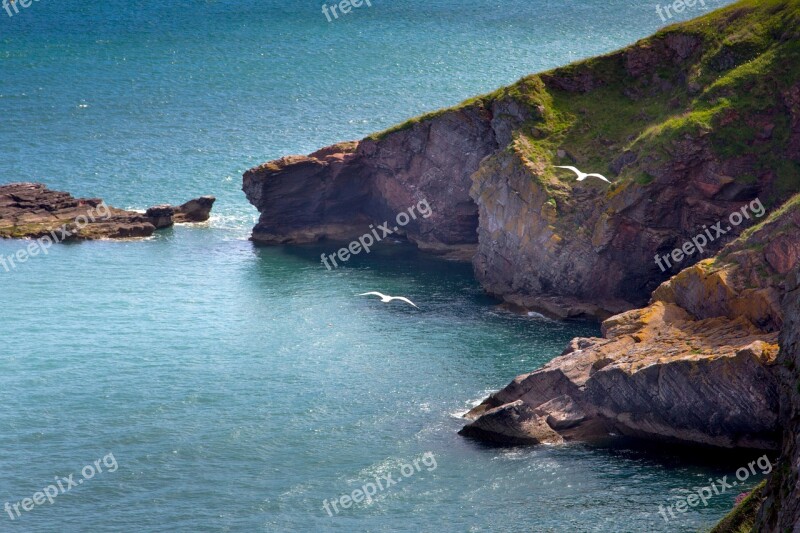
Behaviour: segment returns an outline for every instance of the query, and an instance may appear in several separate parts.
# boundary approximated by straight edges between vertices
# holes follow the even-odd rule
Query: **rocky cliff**
[[[796,197],[724,249],[718,256],[685,269],[655,290],[649,306],[609,318],[602,324],[603,338],[574,339],[563,354],[537,371],[517,377],[510,385],[490,397],[466,415],[474,420],[463,429],[461,434],[504,443],[561,442],[565,440],[601,438],[613,433],[635,437],[734,448],[777,449],[780,439],[779,384],[775,374],[779,332],[785,320],[780,301],[789,290],[788,272],[798,262],[800,247],[800,196]]]
[[[800,530],[800,269],[791,275],[791,284],[784,300],[784,327],[781,338],[781,352],[776,370],[780,385],[781,403],[780,419],[783,431],[783,437],[779,465],[768,480],[764,493],[764,501],[756,518],[756,524],[752,531],[762,533],[774,533],[795,532]]]
[[[644,304],[659,284],[688,265],[716,253],[747,226],[734,226],[681,263],[654,261],[757,197],[773,209],[800,187],[800,84],[794,76],[800,66],[798,1],[745,1],[688,23],[673,26],[618,52],[526,78],[512,85],[453,108],[426,115],[357,142],[340,143],[306,156],[287,156],[246,172],[243,189],[262,214],[252,238],[261,243],[301,243],[325,238],[351,239],[425,198],[435,213],[400,230],[421,247],[473,259],[477,277],[489,293],[512,303],[562,317],[588,315],[603,317]],[[555,165],[575,165],[587,172],[601,172],[614,182],[611,186],[595,180],[576,182],[572,173]]]
[[[335,145],[305,156],[287,156],[246,172],[243,189],[262,215],[252,237],[261,243],[292,243],[353,238],[425,198],[435,215],[405,227],[404,234],[420,247],[471,259],[477,277],[486,291],[511,304],[561,317],[592,316],[603,318],[603,338],[574,339],[562,355],[540,369],[519,377],[471,411],[461,434],[505,443],[532,443],[601,438],[610,434],[719,447],[782,450],[784,462],[765,489],[760,531],[798,531],[798,429],[797,292],[792,275],[800,257],[800,122],[800,0],[744,0],[690,22],[673,25],[623,50],[524,78],[517,83],[443,111],[428,114],[362,140]],[[579,183],[563,164],[606,175],[612,183],[591,179]]]
[[[248,198],[262,213],[252,235],[253,240],[264,243],[301,243],[324,239],[352,239],[369,231],[367,226],[394,220],[396,215],[423,200],[431,204],[432,216],[414,220],[400,231],[422,248],[449,253],[468,259],[473,255],[477,242],[478,211],[469,195],[470,177],[477,169],[481,160],[497,149],[514,119],[506,118],[504,105],[499,102],[486,109],[481,101],[439,114],[435,120],[420,120],[381,139],[368,139],[335,145],[306,156],[288,156],[250,170],[244,176],[244,189]],[[505,118],[493,120],[495,113]]]

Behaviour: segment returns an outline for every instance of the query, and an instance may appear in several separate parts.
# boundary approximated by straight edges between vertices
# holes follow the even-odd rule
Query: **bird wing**
[[[607,178],[602,175],[595,173],[591,173],[593,174],[587,174],[586,177],[596,177],[605,181],[608,183],[611,183]]]
[[[554,168],[559,168],[568,169],[574,172],[576,175],[580,176],[584,173],[583,172],[573,166],[557,166]]]
[[[365,293],[362,294],[359,294],[359,296],[365,296],[372,295],[377,296],[383,299],[383,298],[387,298],[387,296],[379,292],[373,291]]]
[[[399,300],[409,304],[415,307],[416,308],[418,308],[419,307],[407,298],[403,297],[391,297],[391,300]]]

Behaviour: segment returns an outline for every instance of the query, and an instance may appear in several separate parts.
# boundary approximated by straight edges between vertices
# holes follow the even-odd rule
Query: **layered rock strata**
[[[487,292],[509,303],[560,317],[593,316],[601,318],[646,304],[655,287],[685,267],[715,254],[753,222],[727,224],[698,251],[678,260],[655,261],[758,198],[768,210],[777,208],[789,194],[800,190],[800,83],[793,74],[800,66],[797,0],[763,3],[741,2],[695,21],[675,25],[618,52],[527,77],[513,85],[465,102],[457,107],[425,115],[359,141],[333,145],[306,156],[286,156],[244,173],[243,190],[262,215],[251,236],[255,241],[269,244],[310,242],[321,239],[349,240],[365,232],[369,225],[383,222],[425,198],[435,214],[399,230],[422,248],[447,252],[472,260],[477,277]],[[573,165],[586,172],[601,172],[614,183],[610,186],[598,180],[575,181],[575,175],[559,165]]]
[[[654,291],[650,306],[613,316],[602,323],[603,338],[574,338],[564,353],[537,371],[520,376],[467,414],[472,421],[462,429],[461,434],[504,443],[533,443],[602,438],[612,434],[728,448],[776,449],[780,440],[779,382],[776,376],[779,331],[785,326],[781,298],[790,290],[786,275],[798,264],[800,245],[800,195],[717,255],[684,270]]]
[[[33,183],[16,183],[0,186],[0,238],[38,238],[56,234],[56,240],[83,240],[137,238],[150,236],[158,229],[171,226],[177,222],[195,222],[207,220],[215,199],[208,196],[193,200],[176,208],[168,205],[156,206],[143,213],[120,209],[107,205],[99,198],[76,198],[68,193],[48,189],[45,185]]]

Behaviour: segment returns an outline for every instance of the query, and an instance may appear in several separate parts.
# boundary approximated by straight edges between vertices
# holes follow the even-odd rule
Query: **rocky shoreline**
[[[306,156],[287,156],[245,172],[242,189],[261,214],[251,239],[264,244],[304,243],[325,239],[351,239],[423,198],[430,203],[434,216],[404,228],[405,236],[421,248],[470,259],[483,289],[511,308],[535,311],[560,318],[592,317],[603,321],[603,338],[574,339],[563,353],[539,370],[520,376],[472,410],[461,435],[508,444],[589,441],[613,434],[665,442],[733,449],[782,450],[782,466],[766,486],[758,531],[786,531],[800,523],[798,426],[797,276],[800,248],[800,86],[795,74],[800,66],[800,6],[796,0],[778,0],[761,3],[742,1],[693,21],[673,25],[623,50],[524,78],[512,85],[362,139],[329,146]],[[606,175],[613,183],[579,182],[554,170],[560,164]],[[770,214],[766,220],[735,220],[731,215],[756,202]]]
[[[14,183],[0,186],[0,238],[36,239],[50,236],[52,241],[141,238],[152,236],[156,230],[172,226],[176,223],[195,223],[207,221],[216,198],[210,196],[203,196],[176,207],[166,204],[153,207],[142,213],[115,208],[107,205],[99,198],[76,198],[68,193],[48,189],[45,185],[36,183]]]
[[[719,447],[777,450],[780,444],[779,381],[775,371],[779,349],[778,340],[785,313],[780,303],[788,291],[790,269],[800,260],[800,195],[750,233],[727,246],[717,257],[689,267],[656,289],[649,306],[611,317],[602,323],[603,338],[574,338],[563,354],[533,373],[522,375],[466,414],[471,421],[460,434],[503,443],[552,443],[605,438],[611,433],[640,438]]]

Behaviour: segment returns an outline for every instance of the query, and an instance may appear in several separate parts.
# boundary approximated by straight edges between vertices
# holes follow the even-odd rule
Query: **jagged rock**
[[[777,333],[764,333],[742,318],[733,322],[719,318],[696,321],[676,305],[658,302],[645,309],[626,312],[605,323],[606,338],[574,341],[568,352],[552,361],[536,372],[518,377],[508,387],[491,396],[466,416],[474,420],[464,428],[461,434],[499,442],[513,443],[541,441],[545,431],[540,421],[565,440],[589,440],[605,438],[611,433],[636,437],[731,448],[775,449],[778,437],[777,408],[778,402],[777,387],[770,370],[777,354]],[[535,413],[537,424],[531,425],[525,413]]]
[[[146,211],[145,215],[154,226],[158,229],[169,227],[173,225],[173,218],[176,210],[170,205],[164,203],[163,205],[155,206],[150,208]]]
[[[50,190],[45,185],[33,183],[15,183],[0,186],[0,238],[42,238],[50,235],[52,241],[137,238],[150,236],[158,229],[172,225],[175,209],[168,205],[155,206],[142,213],[124,210],[109,206],[99,199],[74,198],[68,193]],[[207,201],[202,199],[201,205],[207,205]],[[198,210],[191,210],[196,217]]]
[[[746,236],[729,244],[718,256],[685,269],[655,290],[650,306],[611,317],[602,323],[603,338],[574,339],[563,354],[533,373],[523,375],[467,413],[471,421],[461,434],[497,442],[515,443],[556,442],[549,430],[566,440],[588,440],[604,438],[611,433],[634,437],[731,448],[777,449],[779,439],[779,388],[775,374],[779,331],[784,325],[784,313],[780,304],[781,295],[790,290],[781,271],[797,257],[787,253],[780,261],[766,261],[774,253],[765,244],[780,239],[782,250],[792,250],[800,244],[800,232],[795,224],[800,216],[800,196],[796,196]]]
[[[210,218],[210,214],[216,198],[212,196],[204,196],[189,201],[179,206],[174,208],[174,214],[173,219],[175,223],[192,223],[205,222]]]
[[[784,327],[780,340],[781,352],[776,370],[780,384],[781,404],[780,417],[783,427],[783,435],[779,465],[775,467],[768,481],[763,494],[765,498],[752,531],[763,533],[773,533],[796,532],[800,526],[800,270],[796,270],[789,278],[790,284],[789,289],[783,301]]]
[[[473,424],[464,428],[460,433],[465,436],[474,436],[486,440],[509,444],[554,444],[563,442],[563,438],[549,426],[545,419],[537,414],[521,400],[517,400],[492,409],[487,410],[481,418]]]
[[[637,157],[637,154],[631,151],[625,151],[612,162],[611,167],[612,171],[616,174],[620,173],[624,167],[636,161]]]
[[[306,156],[288,156],[250,170],[244,174],[243,189],[251,203],[262,213],[252,235],[254,241],[271,244],[311,242],[322,239],[352,239],[370,231],[369,225],[387,222],[394,228],[397,214],[424,200],[430,205],[432,214],[427,218],[418,217],[396,230],[421,248],[470,260],[476,246],[477,208],[469,197],[470,177],[485,156],[497,149],[496,136],[506,136],[521,119],[517,116],[524,108],[498,103],[494,112],[479,102],[441,115],[435,120],[420,122],[379,139],[368,139],[335,145]]]

